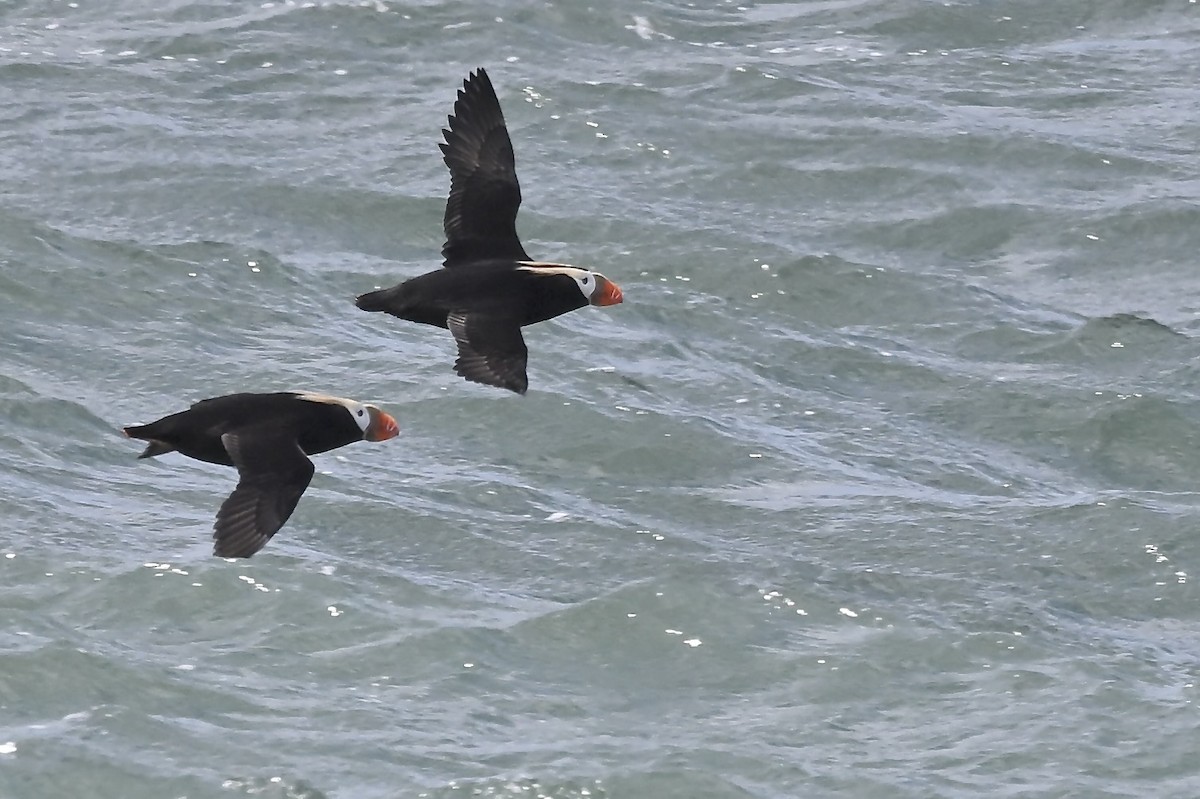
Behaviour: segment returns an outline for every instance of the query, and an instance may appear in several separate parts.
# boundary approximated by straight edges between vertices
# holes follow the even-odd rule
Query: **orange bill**
[[[398,425],[393,417],[385,412],[373,406],[368,407],[371,419],[364,436],[366,440],[375,442],[387,440],[395,437],[400,433]]]
[[[599,278],[602,282],[596,295],[593,300],[593,304],[599,306],[609,306],[618,304],[623,301],[623,295],[620,288],[613,282],[605,278]]]

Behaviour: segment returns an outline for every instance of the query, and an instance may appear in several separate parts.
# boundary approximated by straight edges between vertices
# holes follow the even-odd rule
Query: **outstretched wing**
[[[293,436],[277,431],[266,431],[251,428],[228,432],[220,437],[239,473],[239,483],[218,511],[214,527],[214,554],[221,557],[249,557],[261,549],[289,518],[316,470]]]
[[[447,324],[457,343],[459,356],[455,363],[456,373],[471,381],[507,389],[523,395],[527,390],[527,349],[522,337],[519,323],[513,318],[455,312],[448,315]]]
[[[446,142],[439,145],[451,174],[451,186],[444,217],[446,240],[442,252],[446,268],[489,257],[529,261],[516,233],[515,220],[521,201],[512,145],[494,89],[485,71],[481,68],[466,78],[454,106],[454,114],[448,117],[449,128],[443,131]]]

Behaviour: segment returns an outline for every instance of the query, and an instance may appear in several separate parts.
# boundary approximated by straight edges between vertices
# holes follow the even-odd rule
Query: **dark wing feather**
[[[456,373],[471,381],[507,389],[523,395],[528,389],[528,380],[526,372],[527,350],[517,321],[512,318],[454,312],[448,315],[447,324],[457,343],[459,356],[455,363]]]
[[[484,259],[530,260],[516,235],[515,220],[521,201],[512,145],[495,91],[485,71],[481,68],[466,79],[454,106],[454,114],[448,117],[449,128],[443,131],[446,142],[439,145],[451,174],[451,186],[444,217],[444,227],[447,240],[442,251],[445,266],[449,267]]]
[[[244,429],[223,434],[221,440],[239,472],[239,484],[218,511],[214,528],[214,554],[221,557],[249,557],[261,549],[289,518],[316,470],[293,436],[281,432]]]

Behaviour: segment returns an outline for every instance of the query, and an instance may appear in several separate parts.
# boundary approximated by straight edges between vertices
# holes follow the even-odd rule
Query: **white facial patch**
[[[347,401],[345,406],[351,414],[361,431],[365,433],[371,421],[371,417],[368,409],[366,405],[352,401]]]
[[[585,299],[590,301],[596,290],[599,282],[595,274],[587,271],[577,270],[582,272],[582,275],[571,274],[579,288]]]

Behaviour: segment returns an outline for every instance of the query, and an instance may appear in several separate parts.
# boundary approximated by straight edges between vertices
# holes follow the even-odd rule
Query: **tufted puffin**
[[[528,387],[527,350],[520,328],[590,305],[607,306],[623,302],[619,287],[600,273],[566,264],[535,261],[525,252],[516,232],[515,221],[521,199],[512,146],[495,92],[485,70],[480,68],[463,82],[440,147],[451,174],[451,186],[443,220],[446,240],[442,250],[444,268],[405,281],[393,287],[359,295],[355,304],[364,311],[383,311],[402,319],[448,329],[458,345],[455,372],[468,380],[525,393]]]
[[[314,466],[307,456],[332,450],[360,440],[384,441],[400,433],[394,418],[377,407],[342,398],[313,393],[285,392],[277,393],[239,393],[199,401],[186,410],[150,423],[122,428],[126,436],[150,442],[139,458],[147,458],[173,451],[203,461],[237,467],[240,482],[219,509],[214,526],[214,554],[223,557],[249,557],[261,549],[289,518],[314,474]]]

